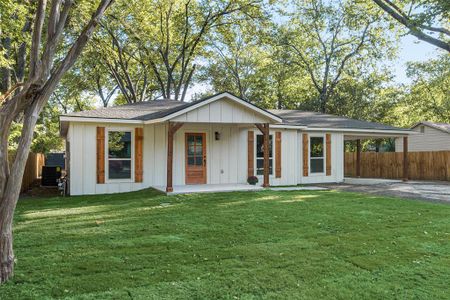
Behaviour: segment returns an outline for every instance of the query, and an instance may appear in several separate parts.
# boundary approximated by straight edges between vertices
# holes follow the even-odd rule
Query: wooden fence
[[[450,181],[450,151],[436,151],[432,152],[408,152],[409,170],[409,179],[416,180],[437,180]],[[370,152],[361,152],[361,177],[366,178],[376,178],[399,179],[403,179],[403,152],[384,152],[380,153]],[[346,177],[356,177],[356,152],[346,152],[344,159],[344,173]]]
[[[22,181],[21,192],[23,192],[29,188],[35,181],[41,177],[42,167],[45,163],[45,155],[41,153],[30,153],[27,160]],[[11,152],[9,160],[12,165],[15,154]]]

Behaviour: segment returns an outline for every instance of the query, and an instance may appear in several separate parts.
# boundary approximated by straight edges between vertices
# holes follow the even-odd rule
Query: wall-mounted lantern
[[[220,140],[220,133],[216,131],[215,134],[215,139],[216,141]]]

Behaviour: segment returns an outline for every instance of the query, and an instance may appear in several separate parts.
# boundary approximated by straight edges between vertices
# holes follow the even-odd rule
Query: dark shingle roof
[[[64,116],[75,117],[93,118],[116,119],[146,121],[162,118],[183,109],[207,100],[222,93],[220,93],[192,102],[183,102],[171,100],[157,100],[123,105],[119,106],[103,108],[73,113]],[[354,129],[400,130],[405,130],[398,128],[383,124],[358,120],[327,114],[323,114],[316,112],[311,112],[295,110],[265,110],[268,112],[283,119],[283,124],[290,125],[301,125],[313,128],[331,128]],[[228,94],[225,91],[224,95]]]
[[[313,128],[332,128],[355,129],[365,129],[388,130],[402,130],[404,129],[378,123],[359,120],[333,115],[314,112],[294,110],[270,110],[270,112],[276,114],[282,118],[284,124],[291,125],[304,125]]]
[[[72,117],[80,117],[95,118],[116,119],[139,120],[149,120],[160,117],[165,113],[170,114],[171,111],[175,111],[191,105],[195,102],[185,103],[179,101],[169,100],[153,100],[155,101],[142,102],[117,106],[84,111],[73,113],[66,115]]]
[[[240,98],[228,92],[224,92],[209,96],[193,102],[183,102],[172,100],[155,100],[117,106],[84,111],[68,114],[63,116],[75,117],[94,118],[117,119],[147,121],[162,118],[176,112],[189,107],[208,100],[216,96],[223,94],[224,98],[229,95]],[[265,110],[243,99],[239,99],[246,102],[253,106],[277,117],[279,117],[266,110]]]
[[[439,123],[433,122],[424,121],[420,122],[411,127],[411,129],[412,129],[420,125],[425,125],[442,131],[448,133],[450,133],[450,124],[446,123]]]

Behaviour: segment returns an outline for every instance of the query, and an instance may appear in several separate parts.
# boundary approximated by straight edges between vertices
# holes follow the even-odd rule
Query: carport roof
[[[365,121],[343,117],[329,114],[325,114],[317,112],[294,110],[268,110],[271,112],[279,116],[283,119],[283,124],[292,125],[301,125],[306,126],[309,128],[330,128],[353,129],[365,129],[388,130],[405,130],[405,129],[379,123]]]

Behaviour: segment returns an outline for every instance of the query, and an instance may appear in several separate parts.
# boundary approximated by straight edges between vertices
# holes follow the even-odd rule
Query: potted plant
[[[255,176],[250,176],[249,178],[248,176],[247,182],[251,185],[256,185],[257,182],[258,184],[258,178]]]

